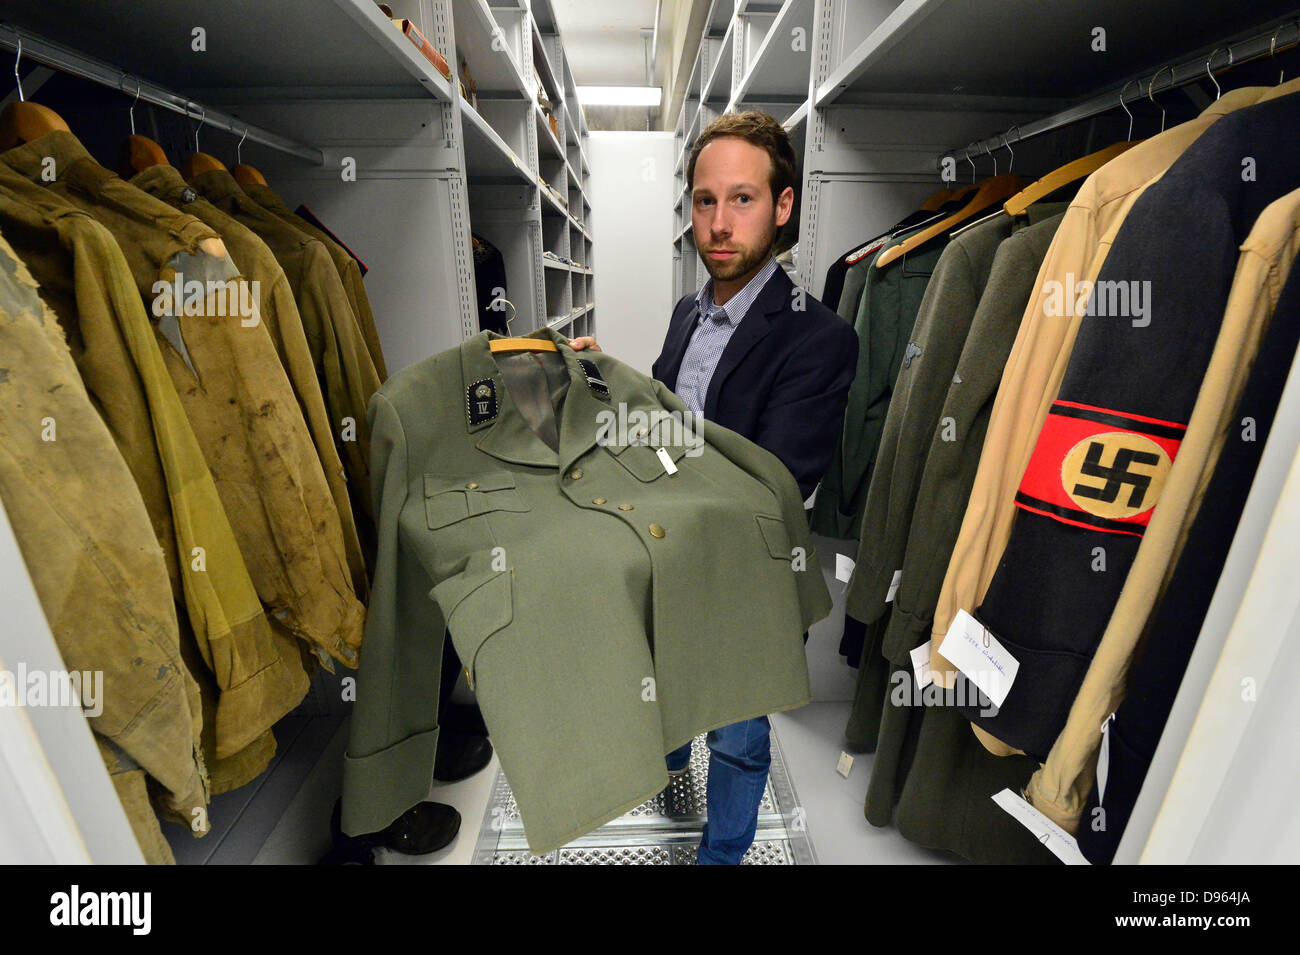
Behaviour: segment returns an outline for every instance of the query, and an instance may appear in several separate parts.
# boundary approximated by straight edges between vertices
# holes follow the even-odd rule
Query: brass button
[[[618,504],[618,509],[625,511],[629,511],[633,509],[633,505],[627,504]]]
[[[584,475],[581,469],[575,469],[569,473],[569,477],[574,480],[579,479]]]
[[[596,498],[591,502],[598,505],[602,505],[606,503],[606,499],[602,497]]]
[[[663,538],[665,535],[665,531],[663,527],[657,524],[649,524],[649,531],[652,536],[656,538]]]
[[[470,482],[465,485],[467,489],[475,489],[479,487],[479,484],[476,482]]]

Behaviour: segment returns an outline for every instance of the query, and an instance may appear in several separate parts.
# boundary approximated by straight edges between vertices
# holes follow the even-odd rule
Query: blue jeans
[[[762,716],[712,730],[706,735],[710,753],[706,801],[707,817],[697,857],[698,864],[737,865],[754,840],[757,825],[758,809],[765,787],[770,766],[770,726],[767,716]],[[666,756],[667,769],[680,770],[688,764],[691,746],[689,742]]]

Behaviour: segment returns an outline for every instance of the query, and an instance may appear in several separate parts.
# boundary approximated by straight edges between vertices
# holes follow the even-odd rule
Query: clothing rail
[[[1263,56],[1271,56],[1280,51],[1300,46],[1300,19],[1290,19],[1264,32],[1233,44],[1216,48],[1207,55],[1201,54],[1175,66],[1161,66],[1148,76],[1136,78],[1137,93],[1131,97],[1125,97],[1125,91],[1136,82],[1131,78],[1120,88],[1118,101],[1114,89],[1040,120],[1014,125],[1004,133],[975,142],[962,149],[944,153],[935,163],[941,167],[945,158],[950,157],[959,162],[986,156],[1010,145],[1092,117],[1135,101],[1153,96],[1152,87],[1162,74],[1169,73],[1169,81],[1159,92],[1163,93],[1206,77],[1217,84],[1210,69],[1211,63],[1226,53],[1226,61],[1219,69],[1231,68]],[[1283,35],[1295,29],[1295,37],[1283,43]]]
[[[0,24],[0,48],[17,53],[21,44],[21,56],[101,85],[114,88],[128,96],[141,100],[200,121],[201,125],[223,130],[243,140],[255,142],[302,159],[319,166],[324,164],[324,156],[319,150],[239,120],[232,116],[207,107],[98,60],[7,24]]]

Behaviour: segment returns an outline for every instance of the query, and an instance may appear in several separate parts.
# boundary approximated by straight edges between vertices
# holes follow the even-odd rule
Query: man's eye
[[[736,197],[738,201],[746,204],[752,199],[748,194],[740,194]]]

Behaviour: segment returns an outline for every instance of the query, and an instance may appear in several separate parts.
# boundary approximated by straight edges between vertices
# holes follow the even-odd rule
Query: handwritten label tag
[[[1011,790],[1004,789],[990,798],[1037,837],[1040,842],[1067,865],[1089,865],[1088,859],[1079,851],[1075,838]]]
[[[1103,804],[1108,772],[1110,743],[1109,734],[1110,728],[1116,716],[1113,712],[1102,725],[1101,730],[1102,737],[1096,767],[1096,776],[1098,791],[1098,803]]]
[[[844,554],[836,553],[836,570],[835,572],[836,580],[843,582],[847,582],[851,579],[855,566],[855,561]]]
[[[960,670],[999,708],[1003,705],[1018,671],[1019,663],[994,636],[967,611],[960,609],[939,648],[940,654]]]
[[[664,467],[667,474],[672,475],[677,473],[678,469],[672,458],[668,453],[664,447],[656,449],[656,453]]]
[[[933,674],[930,667],[932,644],[928,639],[921,645],[913,649],[910,653],[917,688],[922,689],[933,681]]]
[[[894,572],[887,594],[885,601],[887,603],[893,602],[901,583],[901,576],[902,572],[900,568]]]
[[[852,755],[842,751],[836,766],[836,770],[842,777],[847,778],[850,774],[854,759]]]

